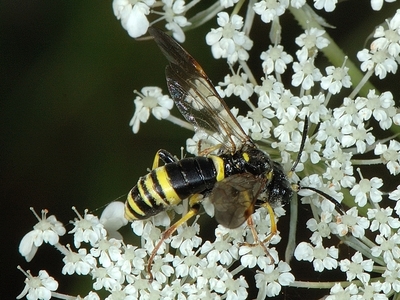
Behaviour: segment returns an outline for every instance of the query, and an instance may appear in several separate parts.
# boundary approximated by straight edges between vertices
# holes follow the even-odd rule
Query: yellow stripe
[[[167,205],[160,196],[155,189],[155,185],[151,176],[148,174],[145,179],[144,182],[145,187],[148,192],[150,195],[150,199],[147,198],[143,201],[150,207],[154,206],[151,203],[151,198],[154,199],[157,204],[160,205],[160,203],[164,205],[165,206]]]
[[[217,173],[216,180],[219,181],[223,180],[225,178],[225,174],[224,172],[225,168],[224,167],[225,165],[223,159],[217,156],[209,156],[213,161]]]
[[[159,168],[155,170],[156,173],[156,177],[161,188],[164,193],[166,199],[159,199],[155,198],[157,204],[163,204],[164,206],[169,205],[176,205],[181,202],[182,199],[178,196],[176,192],[171,183],[171,181],[167,173],[164,168]],[[167,200],[167,204],[165,201],[163,200]]]
[[[249,154],[247,152],[243,152],[242,155],[245,161],[248,162],[250,159]]]
[[[265,176],[268,182],[270,182],[272,180],[273,176],[273,170],[270,170],[272,171],[268,172]]]
[[[144,213],[137,205],[135,201],[132,197],[131,193],[129,193],[126,202],[126,206],[128,206],[135,212],[143,216],[145,215],[145,211]],[[125,211],[125,218],[129,220],[130,221],[138,219],[131,213],[129,209],[126,208]]]
[[[151,202],[147,199],[146,194],[144,191],[143,185],[141,184],[141,180],[139,180],[137,184],[138,189],[139,193],[140,194],[142,199],[146,204],[147,205],[150,207],[152,207],[152,206]],[[147,180],[148,175],[147,175],[144,181],[145,185]]]

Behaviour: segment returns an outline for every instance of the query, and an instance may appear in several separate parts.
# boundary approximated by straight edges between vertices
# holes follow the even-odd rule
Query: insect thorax
[[[255,148],[251,148],[246,150],[240,150],[232,154],[224,154],[220,156],[224,161],[225,167],[225,177],[241,173],[250,173],[258,177],[258,176],[262,177],[271,172],[273,167],[273,163],[268,155],[264,152]]]
[[[278,206],[287,204],[291,199],[293,195],[293,190],[291,185],[286,174],[283,169],[282,165],[277,162],[273,162],[273,175],[270,182],[266,186],[263,194],[261,200],[263,202],[268,202],[273,208]]]

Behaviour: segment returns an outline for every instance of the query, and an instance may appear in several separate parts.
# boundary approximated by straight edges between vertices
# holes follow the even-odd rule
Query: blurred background
[[[33,206],[38,214],[45,208],[65,224],[75,216],[70,207],[75,206],[81,213],[85,209],[94,210],[121,196],[123,201],[127,193],[152,164],[155,152],[162,147],[179,156],[181,147],[192,133],[166,122],[157,121],[153,118],[146,124],[142,124],[138,134],[134,136],[128,124],[134,112],[134,89],[140,90],[143,86],[156,85],[162,87],[166,93],[164,73],[166,61],[152,41],[136,41],[129,37],[113,14],[110,1],[62,1],[52,0],[30,1],[14,0],[0,3],[0,105],[1,160],[0,173],[2,218],[1,225],[3,267],[1,285],[1,299],[14,299],[24,288],[24,275],[16,269],[17,264],[36,275],[39,270],[44,268],[60,282],[59,291],[84,295],[88,292],[68,276],[61,277],[62,256],[48,244],[39,249],[37,256],[28,265],[18,252],[18,246],[21,239],[37,221],[28,208]],[[330,30],[330,34],[335,37],[352,59],[374,27],[392,14],[399,5],[395,3],[386,5],[386,9],[378,13],[371,13],[368,1],[344,3],[334,14],[326,15],[328,22],[337,26],[337,30]],[[188,33],[185,47],[201,64],[214,82],[222,81],[226,71],[225,62],[213,60],[203,38],[209,27],[216,27],[216,21],[212,20],[209,24]],[[397,102],[400,95],[398,74],[388,76],[387,80],[378,86],[383,91],[391,89]],[[283,28],[287,37],[299,35],[300,31],[292,17],[288,13],[281,23],[286,22]],[[264,37],[251,37],[260,40],[263,48],[267,48],[268,40]],[[365,4],[365,10],[360,9],[361,3]],[[259,63],[257,54],[253,63]],[[260,53],[260,49],[254,48],[255,53]],[[67,224],[67,231],[73,227]]]

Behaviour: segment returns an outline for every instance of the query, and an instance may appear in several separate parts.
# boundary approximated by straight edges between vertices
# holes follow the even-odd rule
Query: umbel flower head
[[[325,29],[326,22],[318,15],[319,11],[332,12],[341,4],[336,1],[313,1],[313,8],[303,0],[259,1],[216,1],[205,8],[195,5],[200,1],[166,0],[113,0],[113,11],[129,35],[135,38],[145,35],[151,25],[162,23],[177,41],[183,42],[188,31],[207,22],[212,26],[202,39],[214,57],[227,62],[226,73],[213,91],[204,75],[195,78],[196,84],[185,86],[186,72],[167,73],[172,95],[168,96],[161,88],[153,86],[143,87],[134,100],[135,112],[129,124],[135,134],[152,114],[158,121],[168,121],[194,131],[188,134],[187,153],[218,160],[226,147],[226,139],[236,144],[238,154],[242,148],[236,136],[220,137],[221,130],[212,122],[213,133],[200,130],[210,120],[200,103],[210,103],[226,122],[223,126],[232,126],[227,115],[233,115],[249,142],[248,147],[261,150],[286,173],[294,192],[289,205],[263,205],[242,213],[232,214],[244,220],[233,230],[220,225],[213,229],[213,238],[202,235],[209,216],[221,221],[220,208],[203,192],[195,198],[183,199],[173,194],[176,184],[167,178],[165,169],[159,161],[179,165],[180,161],[165,151],[158,152],[153,167],[158,169],[139,179],[136,193],[142,198],[124,203],[112,202],[100,218],[86,211],[83,216],[75,210],[74,228],[68,232],[73,238],[71,245],[64,244],[61,237],[67,232],[64,225],[44,210],[33,230],[22,238],[19,251],[28,261],[32,260],[41,244],[47,243],[59,250],[63,257],[62,275],[89,276],[92,280],[85,297],[65,295],[57,292],[58,284],[55,276],[42,269],[37,277],[26,271],[25,287],[18,298],[37,299],[100,299],[100,291],[107,293],[107,299],[235,299],[274,297],[294,293],[296,299],[306,288],[315,298],[338,299],[398,299],[400,295],[400,186],[392,187],[400,171],[400,145],[397,134],[400,118],[396,96],[391,90],[382,91],[368,81],[372,76],[381,81],[397,73],[400,51],[400,10],[393,11],[384,24],[376,27],[372,40],[365,49],[361,44],[356,63],[344,54]],[[285,14],[292,14],[304,28],[291,43],[298,48],[293,51],[285,47]],[[131,222],[132,235],[138,236],[137,242],[130,244],[117,230],[128,222],[126,218],[133,211],[144,219]],[[277,177],[278,169],[261,181],[249,179],[258,197],[257,186],[271,184],[286,177]],[[277,230],[275,225],[286,213],[290,209],[289,232]],[[217,204],[240,209],[254,207],[244,202],[239,204],[223,197]],[[183,216],[191,216],[201,205],[206,213],[172,225]],[[171,112],[174,101],[183,113],[186,121]],[[371,0],[372,9],[379,11],[386,2]],[[298,209],[308,214],[304,222],[297,222]],[[180,96],[189,94],[194,104],[188,106]],[[260,188],[264,203],[273,197]],[[210,96],[205,102],[195,100],[205,94]],[[368,166],[374,166],[380,172],[368,173]],[[229,108],[229,113],[218,97],[224,98]],[[296,228],[309,236],[297,237]],[[331,63],[320,63],[324,54]],[[193,178],[183,177],[181,181],[194,182]],[[193,62],[193,68],[199,73],[200,67]],[[263,36],[263,43],[259,45],[257,36]],[[297,207],[298,199],[305,205]],[[170,197],[159,197],[162,192]],[[257,66],[249,64],[258,60]]]

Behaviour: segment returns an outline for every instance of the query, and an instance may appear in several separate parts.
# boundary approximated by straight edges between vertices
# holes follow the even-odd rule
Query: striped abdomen
[[[219,174],[215,167],[215,161],[217,157],[210,158],[206,157],[192,157],[176,161],[154,169],[148,174],[140,178],[137,184],[130,192],[126,201],[125,216],[129,221],[140,219],[145,219],[164,211],[168,206],[177,205],[184,199],[195,194],[202,194],[208,192],[213,188]]]

